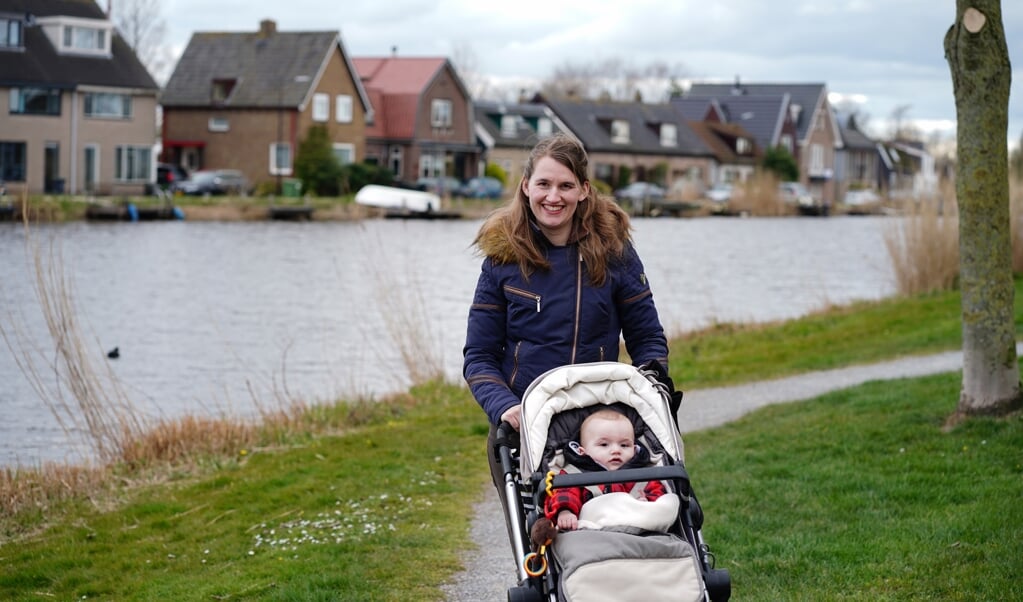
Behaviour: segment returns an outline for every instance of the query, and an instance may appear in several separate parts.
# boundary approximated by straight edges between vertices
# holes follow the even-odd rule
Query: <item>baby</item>
[[[649,461],[649,454],[635,443],[635,435],[632,423],[625,415],[611,409],[600,409],[587,416],[580,428],[579,444],[571,443],[566,454],[577,467],[583,470],[617,470],[630,465],[645,466]],[[638,499],[652,501],[665,493],[664,485],[659,481],[649,481],[639,490],[635,483],[618,483],[606,484],[598,488],[582,487],[558,489],[545,502],[544,515],[562,531],[576,530],[582,505],[596,495],[615,492],[629,493]]]

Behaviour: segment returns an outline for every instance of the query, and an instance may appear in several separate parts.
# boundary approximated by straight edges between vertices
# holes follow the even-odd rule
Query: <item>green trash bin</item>
[[[282,196],[293,198],[297,198],[301,196],[301,180],[290,178],[282,181]]]

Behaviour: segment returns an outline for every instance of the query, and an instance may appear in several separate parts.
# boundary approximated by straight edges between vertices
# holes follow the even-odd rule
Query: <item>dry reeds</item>
[[[954,191],[946,184],[937,196],[907,202],[903,217],[888,226],[884,233],[884,241],[893,266],[896,288],[901,295],[908,295],[952,289],[955,285],[959,270],[959,240],[957,208]]]
[[[779,193],[777,176],[770,172],[758,170],[753,176],[733,188],[733,194],[729,204],[729,210],[736,212],[756,216],[766,216],[770,217],[792,215],[796,212],[794,207],[784,202]]]

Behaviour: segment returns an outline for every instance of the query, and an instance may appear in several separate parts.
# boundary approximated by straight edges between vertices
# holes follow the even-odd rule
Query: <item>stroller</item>
[[[729,571],[715,568],[715,559],[700,534],[704,516],[693,492],[683,462],[683,443],[674,417],[682,397],[659,379],[660,366],[641,369],[617,361],[562,366],[537,377],[524,393],[520,433],[504,422],[499,426],[493,450],[504,474],[503,503],[512,549],[518,564],[518,584],[507,591],[508,602],[554,602],[601,599],[653,599],[722,602],[729,598],[731,591]],[[620,507],[604,512],[606,522],[590,526],[601,527],[557,533],[554,538],[539,542],[533,528],[543,516],[544,501],[558,488],[655,481],[663,483],[668,493],[657,500],[659,518],[656,528],[642,522],[618,526]],[[590,412],[609,406],[626,415],[634,425],[637,443],[649,449],[650,466],[612,471],[558,473],[564,450]],[[666,515],[661,500],[675,503]],[[598,496],[583,506],[584,510],[598,499],[615,496]],[[655,503],[639,502],[640,506],[653,507]],[[627,504],[635,516],[637,506]]]

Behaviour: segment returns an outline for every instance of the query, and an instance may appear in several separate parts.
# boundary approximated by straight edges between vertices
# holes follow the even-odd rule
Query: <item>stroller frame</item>
[[[500,466],[503,476],[502,501],[511,546],[517,562],[517,585],[508,589],[507,598],[509,602],[552,602],[557,600],[557,579],[548,568],[547,553],[531,552],[530,532],[535,522],[542,516],[547,477],[543,472],[527,469],[535,461],[522,447],[521,434],[506,422],[497,427],[492,453]],[[669,483],[681,502],[677,520],[669,532],[688,541],[696,553],[704,585],[704,601],[709,602],[727,601],[731,593],[731,579],[728,570],[715,568],[715,558],[702,536],[703,512],[692,489],[679,449],[672,452],[675,463],[662,466],[624,469],[609,472],[560,474],[549,480],[552,489],[603,484],[660,480]],[[670,390],[659,378],[657,369],[643,370],[615,362],[597,362],[593,364],[579,364],[573,368],[612,365],[642,375],[656,391],[664,408],[658,409],[668,416],[675,433],[679,433],[676,416],[677,404],[681,394]],[[547,376],[562,367],[540,376],[531,384],[524,397]],[[669,442],[660,441],[667,448]]]

